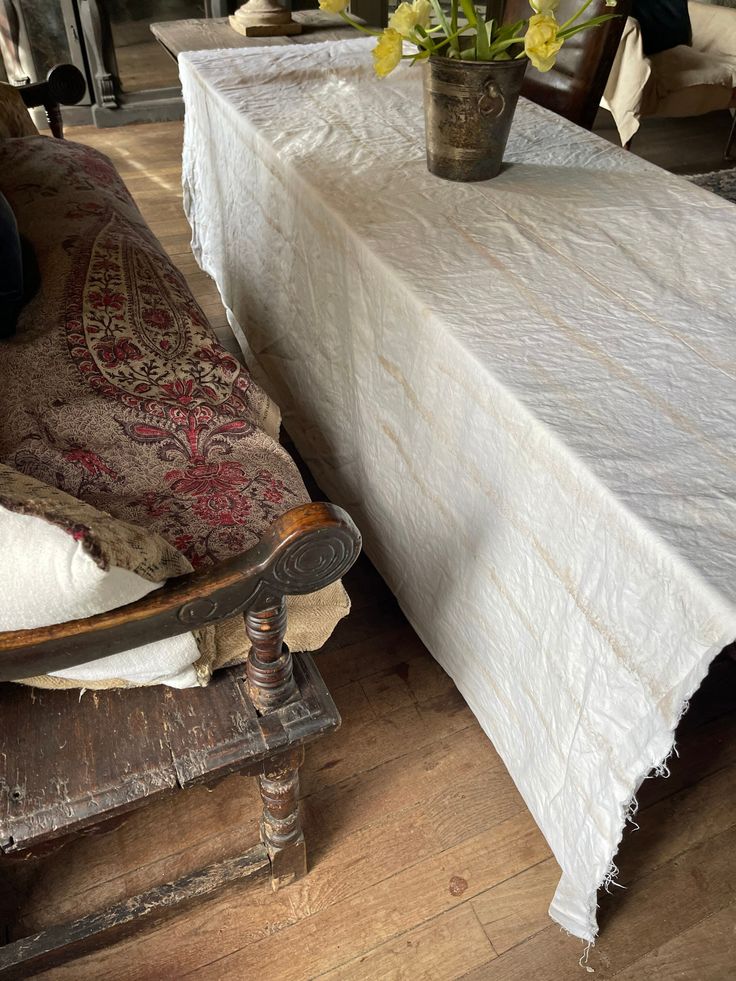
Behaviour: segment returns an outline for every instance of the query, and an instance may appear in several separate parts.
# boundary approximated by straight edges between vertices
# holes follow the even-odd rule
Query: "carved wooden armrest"
[[[173,579],[138,601],[98,615],[46,627],[0,633],[0,681],[31,677],[70,667],[180,634],[245,613],[246,629],[253,646],[247,668],[251,695],[257,707],[265,710],[285,701],[294,693],[290,655],[283,642],[286,624],[284,596],[314,592],[340,579],[355,562],[361,547],[361,536],[349,516],[337,506],[324,503],[309,503],[291,509],[274,522],[259,543],[247,552],[207,569]]]
[[[84,97],[86,86],[84,76],[76,66],[69,64],[57,65],[49,71],[45,81],[23,85],[19,87],[20,94],[27,108],[43,106],[52,134],[58,138],[63,138],[63,126],[60,105],[75,105]]]

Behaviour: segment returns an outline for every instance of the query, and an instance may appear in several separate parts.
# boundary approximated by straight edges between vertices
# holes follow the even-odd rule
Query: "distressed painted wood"
[[[0,685],[0,759],[5,760],[5,778],[0,785],[0,850],[9,853],[42,845],[124,812],[141,799],[153,800],[174,790],[178,785],[169,747],[161,738],[166,726],[165,704],[154,687],[128,691],[88,692],[80,697],[79,690],[49,691],[5,684]]]
[[[352,38],[356,36],[356,31],[345,24],[339,16],[316,10],[303,10],[293,12],[293,19],[300,29],[300,33],[289,36],[255,36],[247,37],[232,28],[227,18],[203,19],[193,19],[153,23],[150,28],[154,36],[175,60],[182,51],[260,46],[279,46],[285,44],[299,44]]]
[[[157,921],[173,908],[201,899],[226,886],[237,883],[270,869],[270,864],[265,847],[258,846],[239,856],[189,874],[176,881],[164,884],[137,896],[132,897],[105,910],[41,932],[0,948],[0,979],[24,979],[46,967],[53,966],[72,958],[79,952],[118,939],[142,921],[150,923]]]
[[[9,681],[75,665],[242,615],[253,647],[247,665],[219,672],[207,688],[179,690],[163,687],[82,692],[74,690],[50,691],[0,683],[0,758],[6,762],[0,777],[0,854],[25,858],[29,863],[81,833],[114,828],[132,811],[196,783],[212,784],[235,772],[257,776],[262,801],[261,844],[255,851],[194,872],[87,915],[51,926],[0,947],[0,977],[24,977],[46,966],[57,965],[128,930],[140,916],[150,920],[161,911],[262,871],[269,871],[274,891],[306,872],[306,853],[299,808],[299,769],[304,759],[304,744],[338,727],[341,718],[309,654],[293,656],[285,644],[287,596],[315,592],[343,577],[360,552],[360,536],[348,515],[331,505],[309,503],[292,509],[276,520],[254,549],[214,567],[177,578],[138,602],[96,616],[42,628],[0,633],[0,681]],[[50,81],[25,92],[29,104],[49,99]],[[19,899],[30,890],[28,876],[21,876]],[[9,918],[7,890],[3,888],[0,909]]]
[[[304,750],[302,746],[264,761],[263,770],[258,779],[263,806],[261,825],[261,838],[267,850],[271,863],[273,888],[277,889],[289,884],[297,878],[306,873],[307,865],[305,841],[301,823],[299,803],[299,769],[304,760]]]
[[[267,714],[259,716],[245,693],[242,666],[218,672],[208,687],[182,690],[160,687],[89,692],[37,690],[15,685],[0,685],[0,758],[7,760],[6,778],[0,785],[0,848],[6,855],[37,847],[117,817],[137,807],[197,783],[210,783],[234,772],[263,773],[263,761],[333,730],[339,725],[339,715],[308,654],[295,655],[298,699]]]

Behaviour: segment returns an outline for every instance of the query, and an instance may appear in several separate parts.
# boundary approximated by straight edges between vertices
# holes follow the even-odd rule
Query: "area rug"
[[[692,175],[688,175],[687,179],[700,186],[736,204],[736,167],[718,171]]]

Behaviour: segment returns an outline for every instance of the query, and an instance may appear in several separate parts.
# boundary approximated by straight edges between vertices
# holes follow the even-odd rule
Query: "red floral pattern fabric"
[[[8,141],[0,147],[0,186],[15,208],[23,232],[36,246],[44,288],[22,315],[17,337],[3,346],[1,370],[5,422],[0,430],[0,460],[113,514],[149,526],[181,550],[196,567],[249,548],[281,512],[308,498],[295,467],[281,447],[261,428],[274,409],[240,363],[219,345],[185,281],[150,232],[111,163],[94,150],[76,144],[39,138]]]
[[[41,519],[57,527],[81,544],[92,561],[105,571],[115,567],[129,571],[151,582],[157,583],[192,571],[191,565],[180,551],[156,534],[102,512],[57,488],[0,463],[0,509]]]
[[[0,187],[14,208],[21,232],[34,244],[43,286],[21,315],[16,336],[0,345],[0,461],[119,518],[154,530],[198,567],[249,549],[279,514],[309,498],[295,466],[273,436],[277,410],[239,362],[220,346],[183,278],[153,236],[110,161],[95,150],[69,142],[37,137],[0,142]],[[335,621],[347,610],[342,593]]]

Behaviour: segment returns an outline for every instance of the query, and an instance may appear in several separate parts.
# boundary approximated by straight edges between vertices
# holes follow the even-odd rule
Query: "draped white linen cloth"
[[[283,409],[287,428],[326,493],[350,511],[363,532],[366,548],[424,642],[455,682],[498,749],[563,870],[549,913],[572,933],[591,941],[596,933],[596,890],[611,872],[629,806],[643,778],[669,755],[682,705],[697,688],[714,656],[736,636],[735,274],[736,208],[523,100],[518,107],[502,175],[480,185],[447,184],[425,169],[420,69],[403,66],[383,82],[372,77],[369,39],[336,43],[185,54],[179,62],[185,100],[184,190],[196,257],[215,279],[255,369]]]

